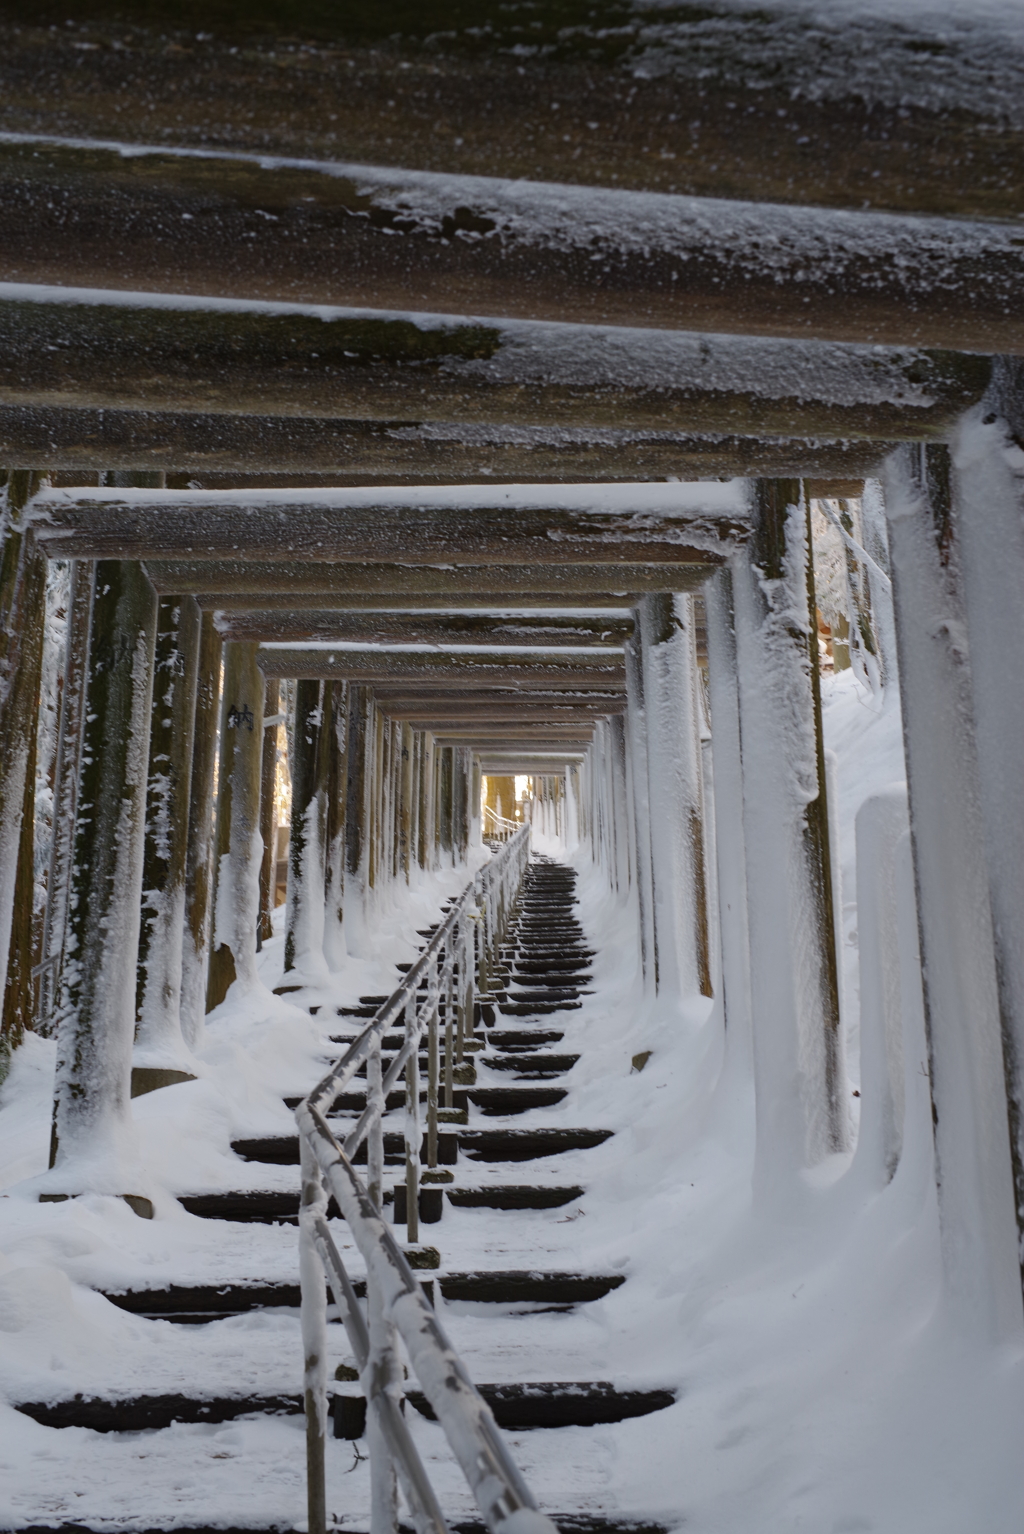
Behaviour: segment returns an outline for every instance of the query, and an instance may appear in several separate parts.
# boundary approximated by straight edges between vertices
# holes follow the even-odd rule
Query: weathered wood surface
[[[577,660],[565,652],[552,651],[550,658],[541,658],[539,652],[444,653],[434,650],[335,649],[288,647],[259,647],[257,663],[267,675],[374,682],[397,680],[426,688],[445,687],[456,674],[469,686],[535,690],[569,686],[582,692],[592,687],[611,692],[625,679],[622,656],[600,662],[592,652],[583,652]]]
[[[856,285],[840,257],[830,257],[825,290],[833,323],[809,330],[803,321],[814,288],[809,251],[795,255],[790,272],[775,258],[761,285],[741,263],[736,279],[745,294],[765,286],[794,308],[796,318],[773,329],[757,318],[768,303],[729,327],[718,314],[674,316],[671,329],[650,328],[650,317],[632,293],[618,319],[600,314],[604,324],[566,323],[567,303],[559,274],[553,324],[532,302],[528,282],[501,259],[501,293],[517,293],[521,318],[464,318],[452,294],[442,310],[408,309],[408,280],[387,307],[315,307],[72,287],[67,268],[60,287],[0,286],[0,397],[7,406],[210,412],[402,423],[427,422],[729,434],[737,436],[877,440],[939,436],[986,388],[991,370],[985,353],[1024,350],[1024,322],[1016,319],[1024,262],[1024,229],[998,231],[1007,249],[1003,280],[970,270],[969,289],[993,295],[991,319],[973,313],[966,293],[954,281],[956,227],[944,228],[933,238],[956,319],[928,334],[922,322],[923,294],[901,292],[891,323],[854,333],[842,317],[858,312]],[[908,231],[897,261],[901,271],[917,273],[927,264],[927,243],[921,231]],[[598,213],[579,208],[580,231],[567,213],[558,240],[583,239],[586,269],[593,272],[590,229]],[[773,251],[788,234],[793,215],[783,210],[777,230],[758,230],[755,243]],[[651,230],[622,256],[626,273],[641,269]],[[472,316],[504,313],[496,302],[458,305]],[[700,220],[691,263],[710,236]],[[856,229],[850,241],[879,240],[878,232]],[[730,227],[726,243],[733,259],[739,233]],[[882,278],[872,269],[867,282],[872,293]]]
[[[223,647],[211,613],[203,613],[201,621],[192,766],[190,785],[181,1014],[183,1033],[189,1045],[196,1046],[201,1036],[206,1008],[208,957],[214,878],[214,813]]]
[[[150,732],[142,884],[142,916],[138,949],[136,1066],[152,1069],[188,1069],[181,1026],[181,1000],[186,903],[186,875],[189,835],[189,803],[193,762],[201,623],[201,613],[193,597],[180,595],[161,599],[158,608]]]
[[[423,565],[444,563],[561,565],[639,563],[704,564],[721,562],[750,527],[739,495],[712,483],[703,498],[687,485],[691,509],[678,486],[624,486],[582,507],[530,505],[510,488],[505,505],[477,491],[478,504],[458,504],[451,490],[392,492],[391,505],[360,490],[323,492],[320,500],[297,492],[247,498],[216,492],[151,492],[143,499],[110,491],[59,491],[37,497],[32,509],[37,536],[52,558],[104,558],[114,552],[140,559],[199,558],[211,562],[243,554],[248,563],[284,557],[291,561],[362,563],[378,561]]]
[[[1011,225],[790,206],[760,200],[702,199],[618,189],[524,182],[398,169],[392,154],[379,166],[216,157],[207,150],[181,155],[164,148],[123,156],[116,145],[0,144],[0,176],[16,254],[0,265],[2,279],[304,302],[383,310],[414,307],[458,313],[769,336],[800,336],[841,341],[1020,351],[1024,333],[1014,300],[1024,263]],[[133,238],[123,238],[127,214]]]
[[[342,591],[328,593],[268,591],[263,594],[247,592],[199,593],[200,607],[216,615],[217,624],[229,627],[251,612],[271,620],[279,612],[292,614],[303,622],[307,613],[337,613],[343,623],[349,613],[366,622],[375,621],[378,614],[399,619],[405,614],[450,612],[457,601],[461,611],[471,610],[485,618],[509,610],[509,593],[492,591],[471,591],[454,598],[441,592],[368,594]],[[542,591],[514,595],[516,608],[552,614],[574,613],[586,609],[594,613],[615,609],[616,621],[621,623],[637,602],[632,593],[616,593],[589,597],[585,594],[572,597]]]
[[[159,591],[191,590],[206,608],[222,609],[231,605],[264,606],[266,600],[286,596],[290,603],[298,593],[316,596],[319,605],[341,593],[377,598],[382,605],[391,605],[397,596],[414,596],[418,602],[437,595],[448,605],[463,605],[474,593],[487,592],[488,604],[507,606],[511,600],[536,601],[540,594],[555,595],[568,606],[579,605],[579,598],[599,599],[600,606],[623,595],[655,590],[687,591],[700,586],[714,570],[711,563],[616,564],[534,565],[452,565],[446,568],[424,565],[234,560],[147,560],[147,571]]]
[[[273,936],[272,913],[275,906],[277,810],[275,796],[277,773],[278,727],[265,725],[261,755],[260,792],[260,834],[262,845],[259,880],[260,894],[258,933],[258,948]],[[280,687],[277,679],[265,678],[264,709],[266,718],[271,718],[279,712]],[[227,633],[227,639],[243,639],[255,637]]]
[[[137,1148],[131,1124],[130,1101],[148,763],[157,602],[153,588],[138,564],[111,561],[98,563],[93,573],[93,593],[67,944],[59,991],[56,1090],[57,1169],[66,1192],[77,1192],[76,1180],[87,1175],[89,1190],[131,1194]]]
[[[263,474],[290,475],[300,484],[321,473],[343,483],[478,482],[483,474],[493,475],[495,482],[608,481],[724,476],[874,475],[893,444],[866,440],[775,439],[716,433],[552,426],[406,419],[402,421],[232,414],[197,409],[189,412],[79,408],[67,405],[11,405],[0,402],[0,457],[10,462],[33,462],[53,471],[94,472],[113,466],[125,470],[159,469],[210,480],[250,475],[255,465]]]
[[[120,0],[6,0],[0,54],[6,125],[15,129],[203,145],[481,174],[847,207],[882,207],[1000,217],[1019,213],[1022,72],[1019,43],[999,32],[990,12],[937,30],[929,13],[844,15],[842,27],[823,28],[803,6],[739,7],[717,0],[668,10],[647,0],[557,0],[545,6],[452,0],[428,4],[326,5],[320,0],[223,0],[213,8],[199,0],[159,0],[127,12]],[[258,197],[239,199],[250,218],[235,234],[266,234],[255,208],[280,215],[279,207]],[[58,216],[38,243],[43,250],[63,230]],[[220,256],[230,257],[235,242],[225,236]]]
[[[349,613],[329,610],[291,611],[270,610],[220,614],[217,627],[225,639],[279,641],[332,640],[352,642],[454,644],[459,642],[519,645],[621,646],[632,632],[632,621],[619,612],[589,615],[460,612],[435,614],[374,612]]]
[[[224,649],[216,828],[214,916],[210,947],[207,1011],[213,1011],[237,979],[246,989],[258,984],[255,960],[259,914],[259,832],[264,700],[264,678],[256,663],[256,646],[249,644],[228,644]]]

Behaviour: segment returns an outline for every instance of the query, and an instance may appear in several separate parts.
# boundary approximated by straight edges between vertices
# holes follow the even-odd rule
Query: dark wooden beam
[[[916,440],[938,436],[986,389],[992,369],[982,350],[1024,350],[1024,319],[1017,320],[1016,293],[1024,276],[1024,250],[1002,231],[1012,269],[1000,290],[990,334],[948,274],[955,262],[955,230],[937,234],[959,330],[928,336],[921,329],[922,298],[906,291],[895,308],[907,319],[894,329],[845,336],[822,324],[823,339],[787,339],[795,324],[770,329],[749,313],[737,318],[732,335],[699,333],[722,329],[719,315],[679,315],[672,329],[639,328],[635,296],[611,334],[607,325],[548,323],[527,319],[469,320],[431,311],[332,309],[124,294],[110,289],[8,287],[0,292],[0,399],[7,405],[309,417],[399,423],[491,424],[837,440]],[[837,235],[817,230],[812,243],[828,251],[827,311],[839,317],[858,311],[848,271],[854,255],[834,250]],[[772,256],[771,291],[791,294],[801,317],[810,313],[811,278],[796,280],[811,254],[797,255],[791,284]],[[907,230],[900,259],[914,273],[924,259],[925,235]],[[729,227],[729,260],[745,293],[752,280]],[[998,283],[971,267],[970,290],[990,294]],[[502,291],[521,292],[528,316],[528,286],[505,270]],[[764,228],[755,239],[775,251],[782,234]],[[639,249],[625,261],[630,272],[643,266]],[[870,291],[883,279],[873,266]],[[968,347],[970,356],[938,349]],[[559,316],[567,314],[560,285]]]
[[[301,491],[252,493],[187,491],[59,490],[39,495],[32,504],[39,537],[51,558],[197,559],[214,562],[242,554],[246,559],[352,563],[389,560],[406,565],[471,563],[477,566],[521,561],[530,565],[617,564],[707,564],[720,562],[745,537],[750,525],[747,489],[711,483],[617,487],[421,487],[376,491],[362,489],[321,491],[315,497]]]
[[[357,592],[333,592],[328,595],[307,592],[285,593],[267,591],[262,597],[244,593],[202,593],[199,604],[206,610],[218,611],[220,624],[231,625],[252,611],[259,623],[264,613],[269,623],[278,612],[290,614],[301,624],[308,613],[314,616],[322,612],[326,623],[335,614],[342,623],[349,612],[359,621],[368,621],[379,614],[399,619],[406,613],[413,615],[449,611],[456,599],[441,592],[411,593],[382,593],[378,596]],[[615,610],[617,621],[623,622],[638,600],[636,595],[628,593],[596,598],[577,597],[569,599],[559,593],[539,592],[515,596],[516,606],[553,614],[562,614],[588,607],[596,611]],[[460,608],[473,610],[485,617],[508,610],[508,593],[470,591],[457,597]]]
[[[352,165],[264,162],[258,157],[180,157],[165,148],[125,158],[114,147],[37,144],[0,145],[0,195],[4,199],[7,259],[0,263],[0,280],[167,291],[230,298],[286,298],[365,309],[427,309],[441,312],[750,335],[815,337],[821,340],[1021,352],[1024,326],[1015,299],[1024,265],[1012,226],[957,221],[730,200],[663,197],[614,188],[552,186]],[[310,380],[291,379],[293,399]],[[267,401],[250,378],[248,392]]]
[[[280,677],[345,679],[357,682],[400,682],[427,689],[447,686],[455,675],[468,687],[517,689],[521,687],[533,692],[570,687],[576,690],[616,691],[625,689],[625,665],[620,657],[600,661],[592,654],[583,654],[577,662],[561,652],[543,660],[537,652],[504,652],[500,657],[486,652],[454,654],[428,650],[410,651],[375,649],[319,649],[295,647],[261,647],[257,661],[265,674]]]
[[[695,479],[719,476],[776,477],[874,475],[895,444],[890,441],[795,439],[616,428],[574,428],[480,422],[402,421],[232,414],[223,412],[77,408],[69,405],[10,405],[0,401],[0,461],[36,463],[45,470],[86,475],[113,469],[132,472],[156,470],[213,488],[231,488],[241,480],[252,485],[254,469],[273,481],[307,485],[319,475],[332,484],[478,482],[485,474],[498,483],[662,480],[672,477]]]
[[[13,129],[191,144],[506,177],[858,208],[872,206],[998,217],[1018,215],[1023,85],[1019,40],[980,11],[964,26],[953,15],[939,34],[931,12],[844,12],[841,26],[822,26],[813,9],[704,0],[700,6],[667,8],[648,0],[553,0],[543,5],[483,0],[386,1],[373,5],[303,0],[148,0],[144,7],[119,0],[5,0],[0,45],[5,121]],[[239,242],[226,227],[220,257],[230,262]],[[256,194],[247,205],[280,215],[280,204]],[[112,229],[114,250],[125,239],[123,222]],[[70,210],[58,202],[51,235]],[[254,219],[246,230],[263,233],[274,226]]]
[[[288,597],[290,606],[299,592],[314,597],[320,607],[341,593],[390,603],[399,595],[416,598],[417,604],[436,594],[448,605],[463,605],[474,592],[500,593],[497,604],[505,605],[523,595],[534,601],[542,592],[556,597],[567,606],[578,606],[581,598],[597,601],[603,606],[617,597],[655,590],[686,591],[696,589],[713,573],[713,564],[529,565],[455,565],[445,568],[383,564],[323,564],[240,560],[234,561],[192,560],[146,561],[150,576],[159,591],[195,593],[206,607],[226,608],[230,605],[265,606],[267,596]]]
[[[526,645],[623,646],[633,634],[633,620],[619,612],[598,615],[456,613],[419,613],[311,611],[303,612],[272,610],[220,615],[217,626],[224,638],[298,643],[311,640],[332,640],[343,642],[454,644],[460,643]]]

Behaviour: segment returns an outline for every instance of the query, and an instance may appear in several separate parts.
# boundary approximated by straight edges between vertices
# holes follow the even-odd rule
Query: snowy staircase
[[[456,1168],[454,1183],[424,1190],[435,1223],[448,1205],[447,1222],[483,1220],[477,1250],[515,1250],[514,1213],[557,1209],[583,1198],[584,1185],[560,1172],[560,1162],[603,1144],[612,1131],[547,1122],[567,1092],[547,1083],[570,1072],[581,1055],[560,1049],[566,1033],[559,1016],[578,1008],[593,954],[573,913],[575,874],[561,865],[534,859],[528,870],[517,917],[494,981],[494,1006],[481,1008],[484,1046],[475,1053],[477,1082],[457,1092],[457,1105],[488,1122],[444,1125],[438,1161]],[[673,1393],[584,1378],[536,1379],[537,1363],[574,1357],[558,1344],[558,1317],[568,1318],[622,1286],[622,1274],[548,1270],[544,1265],[488,1268],[451,1260],[474,1233],[471,1227],[439,1228],[436,1242],[448,1255],[450,1264],[421,1276],[426,1298],[445,1309],[445,1323],[501,1427],[547,1431],[612,1423],[668,1407]],[[121,1432],[164,1430],[174,1423],[221,1423],[252,1414],[299,1414],[303,1407],[299,1393],[222,1390],[215,1393],[177,1391],[118,1400],[79,1396],[71,1400],[22,1404],[21,1409],[44,1425]],[[299,1302],[298,1282],[262,1282],[254,1274],[251,1280],[107,1292],[112,1303],[140,1318],[177,1323],[198,1340],[209,1325],[295,1312]],[[279,1173],[273,1187],[182,1196],[184,1208],[206,1218],[258,1226],[296,1224],[299,1187],[281,1189]],[[249,1163],[281,1168],[299,1164],[297,1136],[238,1139],[232,1149]],[[335,1437],[360,1438],[365,1426],[365,1404],[352,1385],[339,1388],[334,1405]],[[655,1530],[631,1520],[554,1513],[565,1531]],[[386,1165],[405,1162],[399,1117],[385,1135]],[[357,1090],[339,1100],[341,1125],[361,1110],[366,1098]],[[487,1358],[500,1358],[514,1377],[487,1382]],[[415,1388],[406,1397],[422,1418],[433,1419],[428,1403]],[[367,997],[349,1015],[373,1014],[379,999]],[[510,1166],[523,1167],[523,1181],[505,1181]],[[466,1534],[481,1526],[471,1521],[450,1526]],[[395,1216],[403,1217],[405,1189],[401,1184]],[[517,1249],[534,1257],[528,1234]]]

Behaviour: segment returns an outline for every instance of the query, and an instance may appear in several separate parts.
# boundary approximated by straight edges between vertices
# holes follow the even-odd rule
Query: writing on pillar
[[[226,722],[228,728],[247,728],[251,732],[254,727],[254,713],[246,704],[239,708],[233,704],[228,710]]]

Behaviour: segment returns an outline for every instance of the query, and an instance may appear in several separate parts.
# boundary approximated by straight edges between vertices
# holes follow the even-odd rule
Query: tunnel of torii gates
[[[103,6],[10,4],[1,23],[6,131],[0,135],[0,461],[7,463],[0,599],[0,904],[5,1058],[28,1027],[58,1035],[52,1163],[66,1196],[109,1164],[109,1192],[132,1197],[118,1149],[133,1094],[182,1080],[204,1015],[254,974],[275,897],[275,769],[284,733],[291,787],[285,966],[297,978],[339,966],[393,883],[462,859],[480,835],[481,778],[531,777],[534,811],[580,846],[635,912],[644,980],[651,994],[721,993],[731,1047],[750,1053],[756,1094],[756,1180],[783,1185],[846,1143],[834,883],[809,530],[812,501],[863,497],[864,542],[852,549],[863,639],[882,684],[901,687],[917,922],[948,1294],[987,1337],[1021,1332],[1019,1219],[1024,1217],[1024,404],[1018,127],[992,129],[949,40],[939,67],[948,108],[872,105],[871,69],[893,70],[903,44],[890,27],[857,53],[857,86],[802,90],[817,60],[799,24],[750,99],[688,49],[688,19],[671,19],[672,68],[639,70],[627,6],[614,42],[589,43],[600,4],[531,54],[517,45],[517,6],[487,13],[487,28],[380,3],[346,31],[314,5],[218,7],[212,30],[168,44],[188,5],[115,24]],[[882,1187],[899,1156],[903,1079],[882,1050],[859,1134]],[[897,798],[877,831],[875,948],[890,953],[909,811]],[[730,36],[752,70],[765,15],[728,10]],[[36,785],[52,793],[50,862],[38,867]],[[68,642],[56,664],[46,639],[59,574]],[[60,698],[57,728],[43,732],[41,700]],[[506,787],[491,789],[497,824],[510,813]]]

